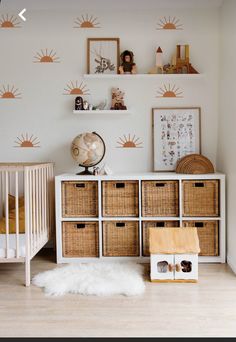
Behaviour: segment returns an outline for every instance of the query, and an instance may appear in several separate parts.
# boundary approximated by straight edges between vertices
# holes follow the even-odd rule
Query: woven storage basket
[[[183,182],[183,216],[202,216],[200,217],[219,216],[219,184],[218,180],[205,180],[191,181],[187,180]]]
[[[102,201],[103,207],[102,205],[103,216],[106,217],[120,216],[121,217],[136,217],[139,215],[138,204],[138,181],[102,181]]]
[[[112,256],[116,257],[123,256],[139,256],[139,222],[129,221],[104,221],[103,224],[103,256]]]
[[[99,257],[99,241],[98,222],[62,222],[62,233],[63,253],[63,257]]]
[[[185,156],[178,161],[176,168],[176,173],[189,174],[201,174],[214,173],[214,169],[213,165],[209,159],[202,155],[198,154],[193,154]]]
[[[219,254],[219,230],[218,225],[219,225],[218,221],[183,221],[183,226],[186,227],[197,227],[198,234],[200,247],[201,251],[200,251],[199,255],[206,256],[218,256]]]
[[[82,182],[74,181],[66,181],[62,183],[62,217],[98,217],[98,185],[96,181],[80,181]]]
[[[143,256],[150,256],[149,249],[149,228],[153,228],[154,227],[158,228],[162,228],[179,227],[179,222],[177,221],[144,221],[142,224],[142,250]]]
[[[179,202],[178,181],[142,181],[142,216],[146,217],[159,216],[171,216],[175,217],[178,216],[179,210]]]

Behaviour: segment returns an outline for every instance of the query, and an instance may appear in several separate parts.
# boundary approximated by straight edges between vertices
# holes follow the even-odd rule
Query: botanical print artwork
[[[87,15],[81,15],[81,17],[77,17],[74,23],[75,24],[74,28],[80,28],[84,29],[91,28],[99,28],[101,27],[99,21],[98,23],[98,18],[91,15],[85,14]]]
[[[163,18],[159,19],[158,23],[157,24],[157,30],[180,30],[184,29],[181,27],[184,25],[180,24],[180,20],[175,17],[173,17],[169,16],[168,18],[164,16]]]
[[[186,109],[154,109],[153,125],[154,131],[154,159],[155,171],[159,170],[162,171],[171,171],[175,169],[177,161],[184,156],[189,154],[201,152],[200,151],[199,122],[199,115],[198,109]]]
[[[140,140],[140,138],[139,138],[134,135],[131,138],[131,134],[128,134],[128,136],[124,135],[122,136],[124,137],[119,137],[119,140],[117,142],[118,145],[117,148],[140,148],[144,147],[141,145],[143,144]]]
[[[88,38],[88,74],[118,74],[119,52],[119,38]]]
[[[38,51],[34,57],[34,63],[59,63],[60,61],[59,57],[56,56],[56,52],[52,51],[54,50],[49,50],[47,49],[43,50],[41,49],[39,53]]]
[[[20,28],[20,22],[17,17],[13,15],[5,14],[6,15],[1,15],[0,20],[0,28],[8,28],[6,29],[13,28]]]
[[[20,137],[17,137],[17,140],[15,142],[16,145],[13,147],[29,148],[33,148],[40,147],[40,142],[38,138],[33,136],[33,134],[29,136],[27,132],[24,136],[22,133]]]
[[[8,85],[6,86],[2,85],[0,88],[0,99],[20,99],[21,97],[21,92],[20,94],[18,87],[17,89],[14,85],[12,86]]]
[[[180,92],[180,88],[175,85],[171,86],[170,84],[166,85],[164,84],[162,87],[161,86],[157,92],[159,94],[155,97],[160,98],[181,98],[184,96],[180,96],[184,93],[181,90]]]
[[[65,92],[64,95],[90,95],[89,92],[89,90],[86,85],[82,82],[78,83],[78,81],[72,82],[71,80],[70,83],[68,83],[64,89]]]

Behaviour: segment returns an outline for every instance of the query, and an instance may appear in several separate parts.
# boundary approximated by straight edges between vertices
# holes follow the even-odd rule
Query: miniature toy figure
[[[121,65],[119,68],[119,73],[122,74],[135,74],[137,73],[137,69],[136,65],[133,60],[134,56],[133,52],[128,50],[126,50],[120,55],[121,61]]]
[[[75,110],[84,110],[83,98],[80,96],[79,96],[75,98]]]
[[[122,92],[119,88],[112,88],[112,102],[111,109],[114,110],[126,110],[127,108],[124,104],[124,94],[126,93]]]

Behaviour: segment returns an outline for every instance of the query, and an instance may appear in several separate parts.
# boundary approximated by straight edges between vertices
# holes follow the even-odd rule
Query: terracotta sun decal
[[[183,96],[182,97],[183,92],[179,90],[181,89],[175,86],[177,85],[175,85],[171,86],[170,83],[167,87],[165,84],[162,88],[161,86],[157,92],[159,94],[155,97],[160,98],[182,98]]]
[[[17,137],[17,140],[15,141],[16,145],[13,147],[30,148],[35,148],[40,147],[40,142],[38,138],[33,136],[34,135],[29,136],[27,132],[24,136],[22,133],[20,137]]]
[[[184,25],[180,24],[179,19],[178,19],[175,17],[171,18],[170,15],[167,19],[166,17],[161,18],[157,24],[157,30],[182,30]]]
[[[130,133],[128,136],[124,135],[122,136],[124,137],[119,137],[119,140],[117,142],[118,145],[117,148],[140,148],[144,147],[142,145],[143,143],[139,140],[141,139],[133,135],[132,139]]]
[[[81,17],[77,17],[74,23],[75,24],[74,28],[84,28],[82,29],[91,28],[100,28],[100,23],[98,22],[98,18],[91,15],[85,14],[87,15],[81,15]]]
[[[66,88],[64,88],[65,93],[63,94],[68,95],[90,95],[89,92],[89,90],[86,85],[82,82],[79,85],[78,81],[75,81],[75,83],[71,81],[70,84],[67,84]]]
[[[15,88],[15,86],[9,86],[11,85],[4,86],[0,87],[0,99],[20,99],[21,97],[21,92],[20,94],[18,88]]]
[[[13,15],[9,16],[8,14],[4,15],[1,15],[0,20],[0,28],[19,28],[20,26],[20,22],[17,17],[16,17]]]
[[[39,53],[38,51],[34,57],[34,62],[37,63],[59,63],[60,61],[59,57],[56,56],[56,52],[55,52],[52,50],[44,49],[46,50],[41,50]]]

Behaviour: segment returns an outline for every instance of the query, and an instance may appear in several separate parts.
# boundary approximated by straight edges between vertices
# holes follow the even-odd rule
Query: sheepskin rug
[[[135,263],[107,263],[71,264],[41,273],[37,275],[33,278],[33,284],[39,287],[42,287],[47,295],[56,296],[61,296],[70,293],[86,295],[108,296],[119,294],[129,296],[141,295],[145,290],[145,286],[143,278],[143,266]]]

